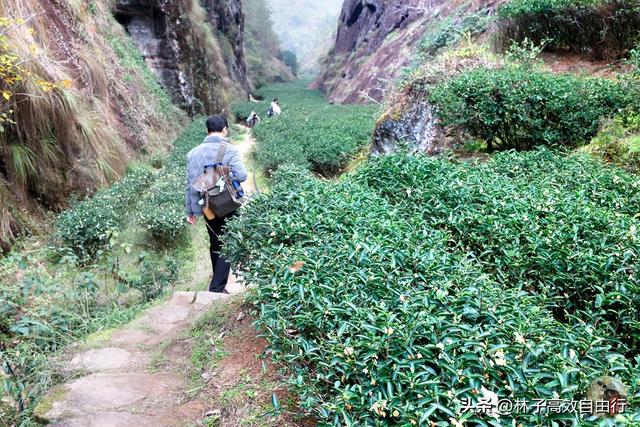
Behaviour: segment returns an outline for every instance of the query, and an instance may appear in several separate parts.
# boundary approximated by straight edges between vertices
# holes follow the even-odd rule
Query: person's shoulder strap
[[[215,162],[218,164],[222,164],[226,150],[228,145],[228,141],[221,141],[220,145]]]

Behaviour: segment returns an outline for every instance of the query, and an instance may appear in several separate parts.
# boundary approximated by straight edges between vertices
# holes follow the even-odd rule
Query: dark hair
[[[226,128],[228,128],[228,122],[223,116],[219,115],[213,115],[206,120],[206,125],[208,133],[218,132],[222,132]]]
[[[274,98],[273,101],[273,102],[277,103],[279,101],[278,98]]]

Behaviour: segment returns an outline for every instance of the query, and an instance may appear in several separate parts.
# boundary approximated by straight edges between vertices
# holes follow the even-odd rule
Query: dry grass
[[[158,89],[150,87],[142,72],[123,63],[111,46],[110,39],[127,40],[124,32],[111,16],[112,0],[54,2],[50,0],[0,0],[0,16],[26,19],[27,23],[13,27],[7,34],[10,50],[23,61],[22,66],[29,76],[11,87],[15,95],[8,101],[3,100],[2,111],[13,110],[14,125],[6,126],[5,132],[0,134],[0,198],[3,207],[0,216],[0,241],[5,248],[26,225],[25,216],[10,207],[25,206],[25,199],[39,199],[47,209],[58,209],[64,206],[69,193],[85,194],[123,174],[130,158],[142,147],[154,152],[156,135],[173,133],[159,109]],[[184,115],[177,111],[171,111],[173,129]],[[40,81],[60,83],[54,90],[44,90]],[[0,82],[4,89],[6,82]]]

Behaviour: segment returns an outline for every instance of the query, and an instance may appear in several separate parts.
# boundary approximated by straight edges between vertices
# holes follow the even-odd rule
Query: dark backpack
[[[274,111],[272,106],[270,106],[267,111],[267,117],[273,117],[274,115]]]

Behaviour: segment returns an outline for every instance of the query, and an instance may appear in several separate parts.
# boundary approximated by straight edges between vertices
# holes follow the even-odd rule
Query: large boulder
[[[432,155],[441,153],[449,143],[442,128],[439,124],[432,105],[426,99],[411,99],[397,104],[390,110],[381,116],[377,123],[371,147],[373,155],[382,155],[391,153],[401,148],[412,153],[422,152]]]

